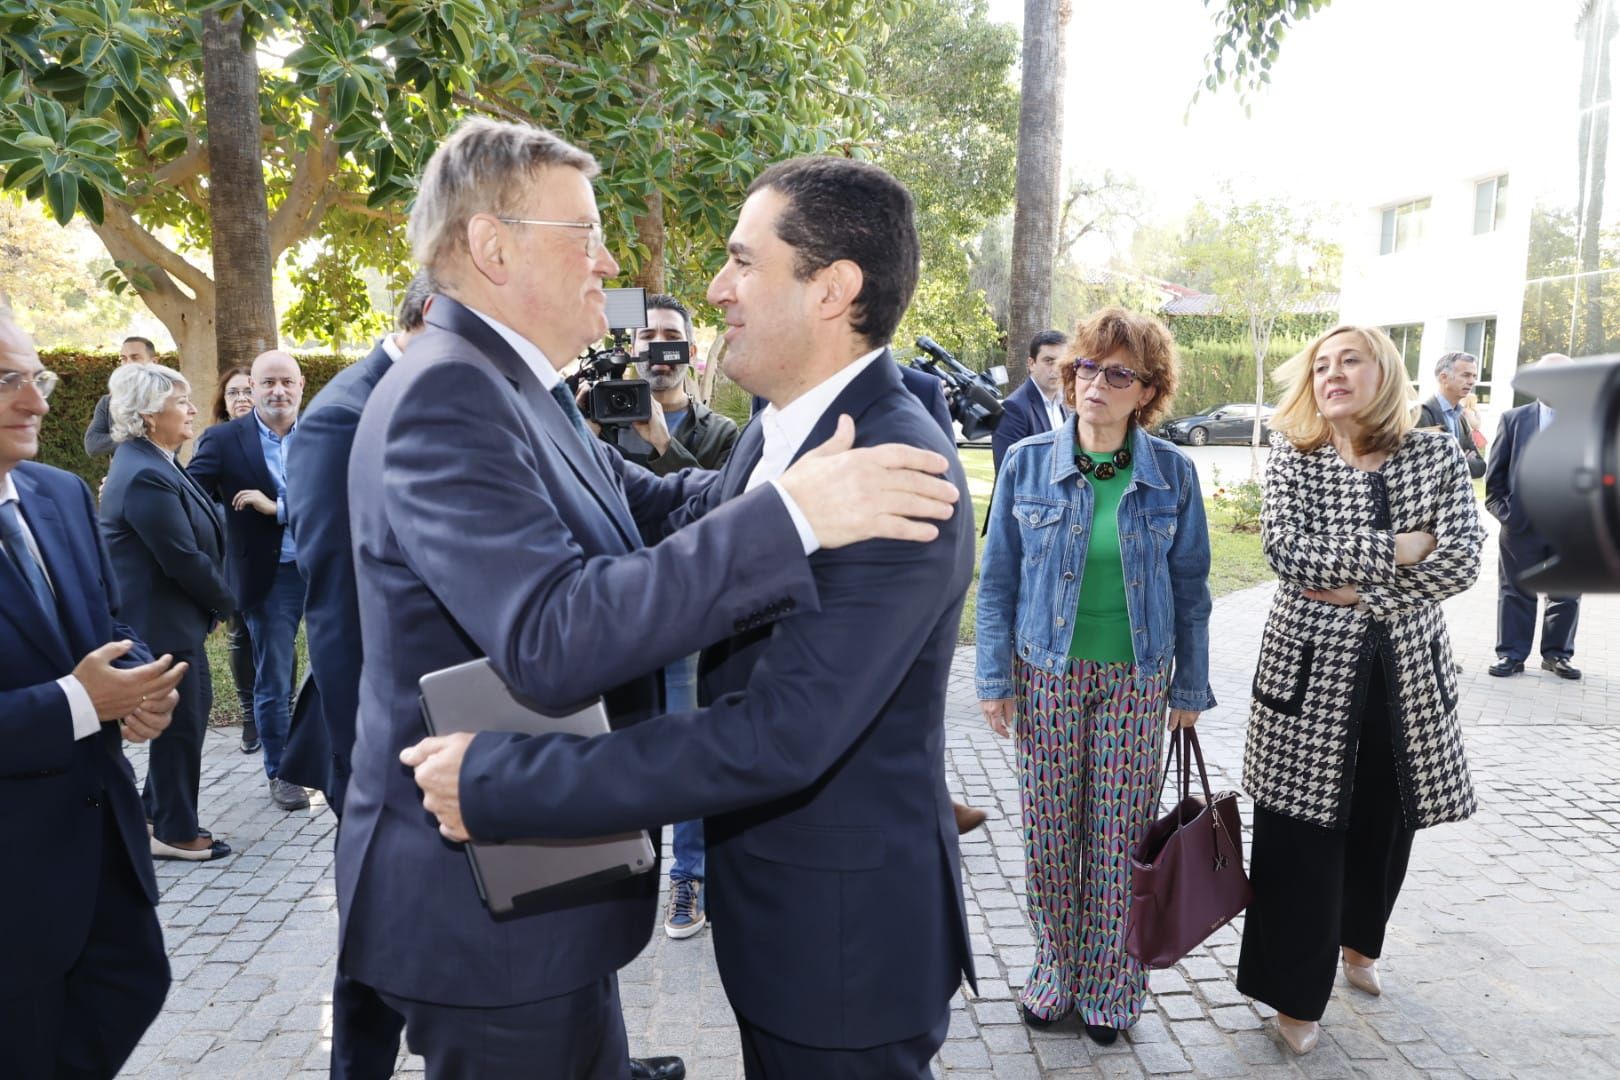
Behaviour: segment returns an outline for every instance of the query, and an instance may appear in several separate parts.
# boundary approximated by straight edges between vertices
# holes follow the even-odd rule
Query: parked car
[[[1233,403],[1220,406],[1199,414],[1177,418],[1164,423],[1159,430],[1159,435],[1175,443],[1199,446],[1215,443],[1246,445],[1250,443],[1256,408],[1254,404]],[[1262,405],[1261,442],[1269,441],[1270,431],[1266,421],[1276,409],[1271,405]]]

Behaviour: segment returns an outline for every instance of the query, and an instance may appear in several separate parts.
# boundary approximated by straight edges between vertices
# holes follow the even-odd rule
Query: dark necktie
[[[593,436],[586,425],[574,399],[569,392],[567,383],[559,382],[551,388],[550,393],[572,425],[588,450],[592,450]]]
[[[12,560],[31,589],[44,612],[55,622],[57,617],[54,595],[42,568],[32,553],[26,540],[17,504],[15,499],[0,503],[0,538]]]

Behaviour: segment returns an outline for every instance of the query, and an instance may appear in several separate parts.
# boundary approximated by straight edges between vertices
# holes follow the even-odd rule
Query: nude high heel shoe
[[[1278,1031],[1284,1042],[1296,1056],[1304,1056],[1314,1050],[1319,1041],[1321,1028],[1319,1023],[1314,1021],[1300,1021],[1278,1014],[1276,1019]]]
[[[1345,976],[1350,985],[1372,996],[1381,996],[1381,981],[1376,966],[1376,961],[1363,965],[1353,964],[1345,957],[1341,962]]]

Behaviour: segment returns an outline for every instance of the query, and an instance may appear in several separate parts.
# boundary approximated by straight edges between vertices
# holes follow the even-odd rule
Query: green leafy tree
[[[868,49],[870,82],[877,99],[875,160],[907,185],[915,197],[923,269],[918,291],[895,339],[903,345],[926,333],[970,363],[999,362],[1000,333],[983,293],[969,278],[977,234],[1010,207],[1014,185],[1018,92],[1010,78],[1018,47],[1016,31],[1011,26],[989,22],[985,0],[914,0],[896,24],[885,29]]]
[[[794,152],[857,149],[872,110],[856,28],[888,18],[891,0],[836,0],[811,6],[764,0],[696,0],[678,7],[618,0],[524,4],[516,0],[258,0],[222,7],[199,0],[153,0],[143,8],[124,0],[0,0],[0,159],[5,186],[46,203],[59,221],[88,217],[114,261],[120,285],[134,290],[171,332],[199,394],[210,389],[220,363],[214,326],[234,322],[203,253],[213,248],[211,126],[251,124],[253,108],[205,100],[205,26],[235,34],[256,65],[263,206],[236,211],[230,225],[264,229],[269,257],[233,271],[268,280],[273,265],[304,241],[354,253],[351,265],[403,276],[397,233],[422,164],[453,123],[469,111],[540,123],[595,152],[605,165],[604,211],[626,270],[645,285],[662,286],[667,266],[687,290],[721,260],[737,197],[763,164]]]
[[[1331,0],[1204,0],[1205,6],[1213,9],[1217,32],[1206,60],[1206,73],[1202,84],[1194,93],[1192,103],[1206,90],[1212,93],[1228,83],[1234,87],[1247,113],[1250,99],[1270,83],[1270,70],[1278,60],[1283,40],[1290,28],[1328,6]]]
[[[298,340],[318,342],[335,353],[342,353],[345,343],[370,341],[390,328],[391,318],[374,306],[363,273],[349,253],[342,251],[324,251],[307,265],[291,271],[291,282],[299,289],[299,298],[287,310],[282,322],[283,329]]]
[[[1265,403],[1265,360],[1277,322],[1317,296],[1338,286],[1339,249],[1319,239],[1311,216],[1280,199],[1236,203],[1229,195],[1215,208],[1201,202],[1192,210],[1184,256],[1189,267],[1206,277],[1219,301],[1219,312],[1243,318],[1255,363],[1254,403]],[[1251,436],[1251,478],[1259,478],[1260,418],[1257,413]]]

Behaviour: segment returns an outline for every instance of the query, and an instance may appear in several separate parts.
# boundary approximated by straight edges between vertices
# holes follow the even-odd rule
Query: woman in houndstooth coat
[[[1476,807],[1458,719],[1455,670],[1440,601],[1469,588],[1478,576],[1483,536],[1467,467],[1454,438],[1412,429],[1403,359],[1385,333],[1371,328],[1337,327],[1277,372],[1288,388],[1270,426],[1279,433],[1269,458],[1262,515],[1263,547],[1280,580],[1262,639],[1245,754],[1244,781],[1256,804],[1251,866],[1255,899],[1246,916],[1237,987],[1278,1010],[1279,1033],[1297,1054],[1314,1048],[1339,958],[1351,985],[1371,994],[1381,991],[1375,966],[1417,829],[1468,817]]]

